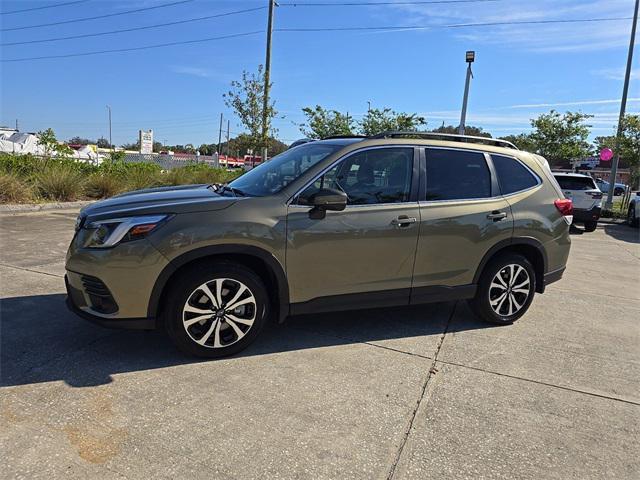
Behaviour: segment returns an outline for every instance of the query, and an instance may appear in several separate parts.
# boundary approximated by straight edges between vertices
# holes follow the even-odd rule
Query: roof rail
[[[334,135],[323,137],[322,140],[332,139],[351,138],[367,138],[367,136],[365,135],[349,134],[346,134],[342,135]]]
[[[511,142],[504,140],[485,137],[472,136],[431,132],[396,131],[385,131],[367,138],[372,139],[394,138],[413,137],[448,141],[484,144],[513,149],[518,150],[518,148]]]

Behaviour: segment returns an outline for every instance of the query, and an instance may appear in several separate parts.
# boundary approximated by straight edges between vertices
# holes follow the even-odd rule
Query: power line
[[[263,29],[258,31],[248,32],[193,40],[172,42],[138,47],[134,47],[119,49],[115,49],[58,55],[33,57],[13,59],[4,59],[0,60],[2,63],[36,60],[75,57],[101,54],[134,51],[159,48],[178,45],[192,44],[247,36],[264,33]]]
[[[452,24],[447,25],[407,26],[349,27],[290,28],[273,29],[278,32],[312,32],[335,31],[346,31],[395,30],[399,31],[406,30],[421,30],[455,28],[465,28],[495,26],[518,25],[555,24],[603,22],[629,20],[632,17],[614,17],[610,18],[576,19],[558,20],[513,21],[499,22]],[[8,59],[0,60],[4,63],[37,60],[76,57],[110,53],[126,52],[159,48],[171,46],[200,43],[218,40],[248,36],[264,33],[264,29],[256,31],[247,32],[216,37],[173,42],[145,46],[66,54]]]
[[[34,25],[18,27],[4,28],[0,29],[3,32],[29,29],[45,27],[80,22],[93,20],[118,16],[145,11],[157,9],[192,2],[195,0],[180,0],[169,3],[157,5],[125,11],[89,17],[67,20],[56,22]]]
[[[392,1],[368,2],[297,2],[279,2],[279,6],[306,7],[317,7],[352,6],[384,6],[407,5],[418,5],[441,4],[472,3],[494,2],[503,0],[427,0],[423,1],[400,1],[396,2]]]
[[[101,36],[136,31],[176,25],[187,23],[240,14],[263,10],[269,8],[265,6],[251,8],[200,17],[152,25],[116,30],[94,33],[44,39],[5,43],[0,44],[3,47],[27,44],[44,43],[57,41],[83,38]]]
[[[24,9],[10,11],[0,12],[0,15],[6,15],[33,11],[53,8],[71,5],[75,4],[84,3],[91,0],[77,0],[50,5],[49,5]]]
[[[351,31],[374,30],[423,30],[453,28],[463,28],[493,26],[518,25],[523,25],[569,23],[577,23],[600,22],[629,20],[633,17],[615,17],[611,18],[578,19],[558,20],[517,21],[494,22],[480,23],[469,23],[440,25],[436,24],[423,26],[419,25],[409,26],[384,26],[362,27],[334,27],[290,28],[281,28],[274,30],[280,32],[312,32],[335,31]]]

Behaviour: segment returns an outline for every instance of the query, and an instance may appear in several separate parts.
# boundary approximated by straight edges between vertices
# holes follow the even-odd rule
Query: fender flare
[[[492,246],[484,255],[477,269],[473,279],[473,283],[477,284],[484,268],[493,256],[499,251],[507,247],[522,245],[533,246],[541,254],[543,261],[543,267],[542,278],[536,279],[536,283],[543,282],[544,275],[548,270],[548,263],[546,251],[542,243],[538,240],[532,237],[511,237],[513,238],[503,240]]]
[[[278,291],[279,321],[283,320],[289,313],[289,288],[287,279],[283,268],[279,261],[270,253],[262,248],[249,245],[233,244],[225,244],[223,245],[215,245],[198,248],[185,253],[171,260],[164,268],[156,280],[149,300],[147,312],[149,318],[156,318],[162,293],[169,280],[176,271],[188,263],[198,259],[216,255],[233,254],[241,254],[254,257],[264,262],[271,271],[276,279]]]

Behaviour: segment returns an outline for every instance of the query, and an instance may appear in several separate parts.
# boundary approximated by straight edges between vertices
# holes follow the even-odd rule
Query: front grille
[[[111,293],[105,284],[98,278],[91,276],[83,275],[81,278],[85,291],[91,302],[91,307],[98,312],[105,314],[110,314],[118,311],[118,307]]]

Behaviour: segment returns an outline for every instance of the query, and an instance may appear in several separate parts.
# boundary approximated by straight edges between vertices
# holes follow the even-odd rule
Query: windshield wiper
[[[234,196],[247,196],[249,195],[240,189],[233,187],[232,187],[227,184],[212,184],[208,187],[212,187],[216,192],[223,192],[228,191],[234,194]]]

